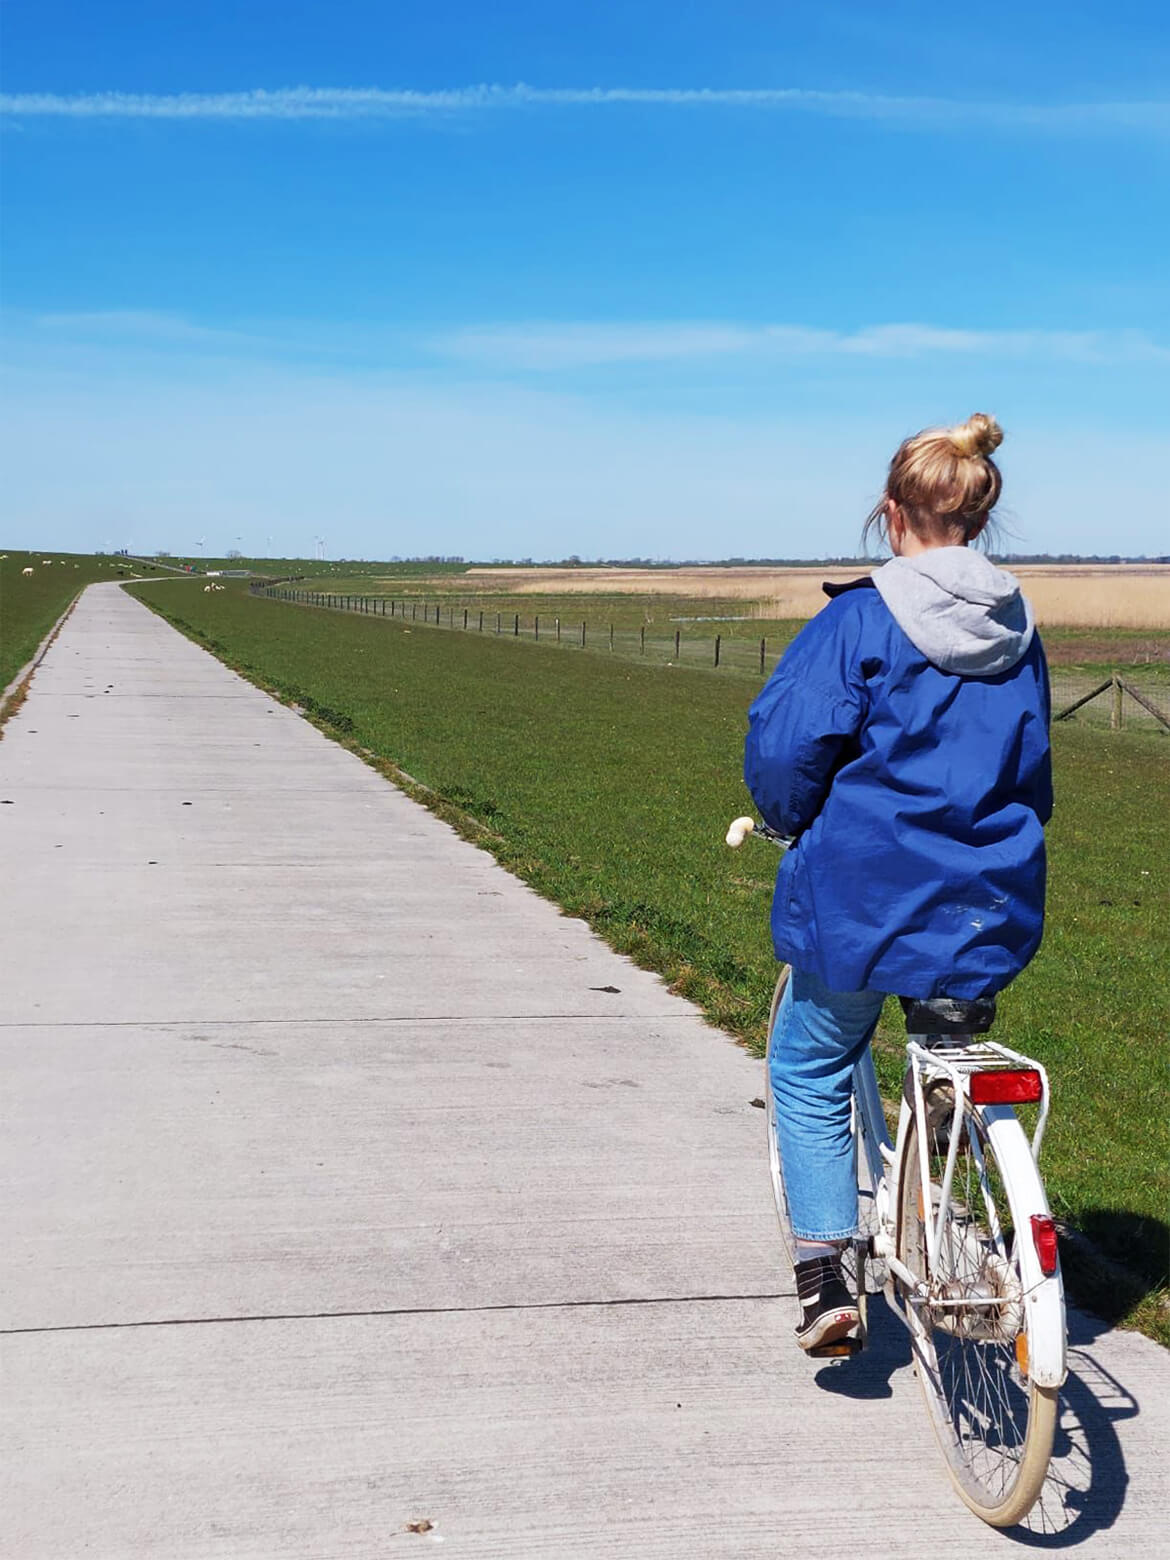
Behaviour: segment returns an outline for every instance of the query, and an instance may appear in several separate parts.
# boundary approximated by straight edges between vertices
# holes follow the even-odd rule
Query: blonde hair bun
[[[964,423],[948,429],[948,437],[957,454],[962,457],[990,456],[1003,441],[1003,431],[995,418],[983,413],[975,413]]]

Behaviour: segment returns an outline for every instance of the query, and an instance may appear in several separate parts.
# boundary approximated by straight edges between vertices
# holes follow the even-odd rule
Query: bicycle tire
[[[940,1240],[938,1271],[928,1274],[917,1121],[910,1120],[900,1167],[896,1247],[899,1260],[943,1298],[1000,1297],[997,1304],[947,1309],[909,1301],[904,1284],[897,1284],[909,1327],[915,1368],[931,1423],[958,1493],[972,1511],[990,1525],[1002,1528],[1021,1522],[1040,1496],[1051,1457],[1058,1407],[1058,1389],[1027,1379],[1019,1356],[1034,1360],[1032,1307],[1025,1302],[1011,1208],[1027,1206],[1008,1186],[1003,1164],[1015,1157],[998,1152],[978,1107],[965,1104],[948,1217]],[[928,1158],[932,1211],[937,1207],[946,1143],[929,1141]],[[1014,1128],[1026,1153],[1022,1129],[1013,1117],[997,1127],[997,1135]],[[1000,1240],[991,1232],[998,1217]]]
[[[773,1040],[777,1015],[791,972],[789,965],[782,965],[775,987],[770,1010],[765,1068],[765,1108],[767,1121],[769,1168],[775,1206],[783,1244],[790,1263],[795,1264],[795,1246],[784,1186],[778,1140],[771,1069]],[[859,1220],[860,1238],[864,1243],[876,1232],[878,1225],[874,1194],[866,1172],[867,1158],[856,1135],[863,1130],[859,1113],[855,1109],[854,1122],[855,1147],[859,1192]],[[855,1292],[858,1288],[858,1272],[862,1272],[867,1293],[882,1293],[887,1281],[885,1262],[859,1261],[856,1245],[848,1245],[842,1253],[842,1270],[847,1283]]]
[[[783,1245],[790,1264],[795,1265],[795,1244],[792,1232],[783,1180],[779,1150],[771,1069],[773,1040],[779,1007],[791,973],[790,967],[785,964],[781,968],[773,993],[768,1024],[768,1035],[765,1059],[765,1111],[767,1123],[769,1166],[774,1202]]]
[[[880,1233],[881,1223],[878,1212],[878,1187],[872,1178],[870,1154],[866,1146],[866,1115],[861,1106],[860,1088],[857,1078],[858,1069],[869,1068],[872,1076],[872,1059],[865,1054],[854,1073],[853,1115],[852,1120],[857,1198],[858,1237],[855,1248],[847,1250],[844,1264],[850,1282],[860,1294],[863,1287],[867,1296],[884,1293],[889,1283],[888,1265],[883,1258],[872,1254],[874,1239]],[[876,1080],[872,1086],[876,1097]]]

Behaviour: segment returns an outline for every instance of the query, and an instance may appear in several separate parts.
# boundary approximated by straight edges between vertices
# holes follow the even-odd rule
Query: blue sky
[[[990,409],[1004,422],[1005,515],[1016,550],[1166,552],[1170,393],[1170,24],[1155,3],[988,5],[961,9],[906,3],[555,5],[241,4],[8,0],[4,7],[5,542],[43,545],[265,551],[310,552],[321,535],[332,555],[601,556],[815,555],[852,551],[897,440],[920,426]]]

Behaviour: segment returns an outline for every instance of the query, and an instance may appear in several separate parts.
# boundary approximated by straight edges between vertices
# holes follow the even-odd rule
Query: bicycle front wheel
[[[885,1262],[863,1261],[858,1252],[877,1231],[876,1192],[870,1179],[868,1160],[861,1138],[864,1129],[862,1113],[855,1096],[852,1121],[859,1188],[859,1237],[844,1246],[841,1259],[845,1282],[855,1293],[863,1283],[867,1293],[880,1294],[888,1281]],[[772,1073],[776,1022],[783,997],[791,975],[790,966],[782,965],[774,991],[769,1018],[767,1051],[765,1061],[765,1102],[767,1122],[769,1168],[775,1206],[783,1244],[790,1263],[796,1265],[796,1252],[784,1183],[778,1135]]]
[[[769,1169],[776,1211],[783,1244],[790,1263],[795,1265],[795,1245],[792,1233],[783,1179],[777,1130],[775,1103],[772,1081],[773,1051],[776,1021],[781,1002],[791,974],[789,965],[782,965],[774,990],[769,1017],[767,1047],[765,1061],[765,1099],[768,1139]]]
[[[1023,1277],[1013,1209],[1027,1209],[1033,1189],[1012,1186],[1013,1165],[1032,1162],[1019,1122],[998,1120],[992,1134],[980,1108],[964,1106],[952,1185],[941,1225],[935,1263],[929,1260],[926,1220],[937,1219],[947,1153],[946,1137],[954,1123],[928,1129],[925,1187],[917,1122],[910,1123],[900,1169],[897,1250],[900,1261],[927,1285],[927,1298],[913,1298],[900,1286],[913,1346],[915,1367],[931,1421],[958,1492],[969,1507],[988,1524],[1003,1528],[1021,1521],[1040,1495],[1051,1455],[1058,1405],[1058,1388],[1039,1385],[1028,1376],[1029,1364],[1050,1341],[1033,1336],[1035,1324]]]

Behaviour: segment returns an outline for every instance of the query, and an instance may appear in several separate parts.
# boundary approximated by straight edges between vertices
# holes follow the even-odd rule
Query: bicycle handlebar
[[[730,825],[725,836],[726,844],[733,849],[738,849],[749,835],[753,834],[776,843],[787,849],[792,843],[791,837],[782,835],[760,820],[745,815],[734,819]]]

